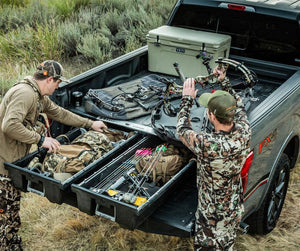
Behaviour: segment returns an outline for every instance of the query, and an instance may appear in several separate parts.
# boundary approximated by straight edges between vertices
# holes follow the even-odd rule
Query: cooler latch
[[[159,37],[159,35],[157,35],[156,38],[156,42],[153,44],[156,46],[160,46]]]

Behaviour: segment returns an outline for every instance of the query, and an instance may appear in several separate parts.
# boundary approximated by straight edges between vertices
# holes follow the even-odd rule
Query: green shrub
[[[20,64],[19,62],[15,63],[9,62],[10,61],[0,62],[0,76],[1,96],[3,96],[7,89],[8,89],[15,83],[20,80],[24,78],[25,76],[32,75],[33,73],[36,69],[36,64],[32,63],[33,64]]]
[[[25,26],[26,25],[34,28],[37,24],[42,25],[46,25],[53,20],[56,15],[56,11],[48,6],[45,1],[36,1],[36,0],[27,4],[24,8],[20,7],[20,8],[8,6],[4,6],[3,8],[0,8],[0,28],[3,33],[7,33],[11,31]],[[59,19],[57,17],[54,19]]]
[[[2,8],[0,8],[0,25],[1,33],[6,33],[10,30],[15,29],[24,24],[23,20],[20,17],[20,11],[17,9],[11,8],[10,6],[6,6]]]
[[[29,1],[30,0],[2,0],[0,1],[0,5],[1,7],[5,6],[16,7],[21,7],[19,6],[23,7],[27,5]]]
[[[69,22],[65,22],[61,24],[60,24],[58,28],[58,34],[57,32],[58,40],[58,41],[63,49],[64,56],[65,58],[77,56],[78,55],[77,46],[79,42],[80,44],[82,34],[80,29],[77,23]]]
[[[75,5],[74,10],[76,11],[80,9],[81,8],[88,6],[90,4],[90,0],[74,0]]]
[[[21,11],[20,16],[24,23],[24,25],[28,25],[34,28],[36,24],[43,25],[49,25],[52,21],[54,19],[58,21],[59,21],[59,17],[57,17],[57,14],[55,9],[49,7],[49,6],[46,1],[31,0],[33,1],[31,3],[27,5],[26,9],[22,10]]]
[[[57,14],[62,17],[65,18],[71,16],[75,8],[75,1],[71,0],[63,0],[65,1],[57,0],[51,0],[50,2],[49,0],[49,5],[54,9],[55,9]]]
[[[65,1],[57,0],[53,0],[49,1],[49,6],[56,10],[57,15],[63,18],[64,19],[70,17],[71,15],[82,7],[88,6],[90,2],[89,0],[63,0]]]
[[[148,31],[165,23],[171,9],[176,0],[67,0],[63,1],[57,0],[0,0],[0,64],[19,65],[35,64],[46,59],[64,60],[67,65],[84,65],[92,67],[140,47],[146,44],[146,35]],[[6,86],[2,79],[0,85]]]
[[[53,21],[52,25],[37,25],[36,29],[35,30],[31,29],[31,36],[33,40],[32,42],[37,46],[33,49],[33,55],[37,55],[34,57],[40,60],[38,61],[41,61],[47,59],[51,59],[58,60],[58,62],[61,57],[62,51],[61,45],[58,40],[57,28],[56,27],[54,22]]]
[[[102,10],[103,13],[108,12],[114,10],[118,10],[122,12],[128,8],[131,8],[133,2],[135,2],[135,0],[128,0],[130,1],[122,0],[91,0],[91,4],[93,8],[101,6]]]
[[[111,55],[112,51],[111,52],[110,42],[108,38],[99,34],[95,35],[91,34],[87,34],[86,36],[82,38],[82,43],[77,47],[78,51],[82,54],[87,61],[91,61],[97,64],[100,64],[110,59],[111,59]]]
[[[0,59],[3,61],[7,61],[7,60],[24,64],[30,63],[34,61],[38,62],[44,60],[45,58],[50,59],[59,59],[61,55],[62,51],[59,43],[58,43],[56,27],[55,26],[43,25],[35,24],[36,28],[34,29],[29,26],[22,27],[0,36]]]

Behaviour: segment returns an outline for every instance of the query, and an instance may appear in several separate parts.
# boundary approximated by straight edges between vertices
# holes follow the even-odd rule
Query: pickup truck
[[[244,229],[257,234],[266,234],[274,229],[282,208],[288,187],[290,169],[295,167],[299,154],[300,120],[299,114],[300,82],[300,29],[299,25],[300,1],[256,0],[258,1],[242,0],[223,1],[219,0],[179,0],[175,5],[165,26],[169,28],[180,29],[184,32],[202,32],[230,38],[230,50],[225,57],[238,64],[228,67],[227,75],[235,87],[243,96],[252,130],[251,151],[242,170],[245,212],[241,225]],[[101,119],[107,123],[108,127],[128,132],[135,131],[134,142],[123,142],[112,152],[92,166],[76,174],[65,183],[26,168],[31,155],[13,163],[4,163],[10,172],[16,186],[23,190],[36,192],[57,203],[68,203],[87,213],[102,216],[117,222],[123,227],[131,229],[137,228],[147,232],[186,237],[193,235],[194,223],[194,214],[197,206],[196,167],[193,161],[184,167],[164,189],[164,186],[151,197],[142,209],[124,202],[115,202],[112,198],[89,191],[95,179],[99,180],[99,171],[108,172],[112,162],[121,163],[133,153],[137,142],[149,143],[152,147],[153,142],[171,142],[181,147],[176,135],[176,108],[173,115],[154,108],[151,112],[142,116],[128,119],[118,119],[110,116],[100,115],[85,107],[88,101],[80,98],[86,97],[90,90],[95,90],[126,86],[128,82],[154,77],[180,85],[186,70],[180,71],[178,76],[149,70],[149,44],[143,47],[73,77],[70,84],[62,83],[51,97],[57,104],[83,116],[95,119]],[[204,109],[195,105],[195,120],[193,124],[197,130],[207,130],[210,126],[206,121]],[[56,137],[72,129],[52,120],[51,127],[52,136]],[[251,84],[239,84],[239,79],[246,80],[239,70],[242,65],[254,79]],[[175,44],[178,60],[187,51],[183,48]],[[168,101],[175,107],[179,105],[180,99],[180,94]],[[199,87],[199,94],[216,88],[206,84],[206,89]],[[104,101],[93,108],[104,109]],[[197,54],[205,52],[203,43]],[[216,63],[210,57],[205,57],[211,64]],[[155,46],[159,47],[160,39],[158,35]]]

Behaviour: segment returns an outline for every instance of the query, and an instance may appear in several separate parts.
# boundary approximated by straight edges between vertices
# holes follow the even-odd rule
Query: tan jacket
[[[27,77],[15,84],[5,95],[0,105],[0,174],[8,175],[8,171],[4,167],[3,161],[12,162],[28,154],[31,144],[35,144],[39,142],[41,136],[33,130],[38,118],[39,113],[43,112],[47,114],[49,118],[70,126],[90,128],[93,122],[92,120],[79,116],[57,105],[46,96],[41,96],[40,89],[39,87],[32,77]]]

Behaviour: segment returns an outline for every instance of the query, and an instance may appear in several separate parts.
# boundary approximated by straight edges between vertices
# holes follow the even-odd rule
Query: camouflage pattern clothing
[[[198,204],[196,215],[194,246],[195,250],[232,250],[233,245],[236,237],[236,232],[244,210],[242,202],[243,198],[243,193],[240,173],[243,165],[249,152],[251,130],[241,98],[231,90],[233,95],[237,101],[237,110],[234,119],[234,126],[230,132],[218,131],[207,132],[198,133],[192,130],[189,116],[193,101],[192,96],[183,96],[178,117],[177,132],[181,141],[197,156],[198,165],[197,172]]]
[[[10,179],[6,176],[0,174],[0,251],[5,251],[22,250],[21,243],[21,239],[17,233],[20,227],[21,223],[19,215],[20,205],[20,193],[13,185]]]
[[[33,78],[30,75],[14,85],[5,95],[0,105],[0,143],[1,147],[0,156],[0,173],[1,177],[8,176],[8,172],[4,167],[4,161],[12,162],[28,154],[32,144],[37,144],[42,136],[36,130],[37,119],[40,113],[45,112],[49,118],[65,124],[77,127],[82,127],[91,128],[93,121],[89,119],[81,117],[57,105],[47,96],[42,96],[40,88]],[[19,212],[19,208],[20,196],[12,184],[6,180],[0,182],[0,202],[5,212],[1,214],[0,238],[1,250],[21,250],[21,239],[16,235],[20,225]]]

